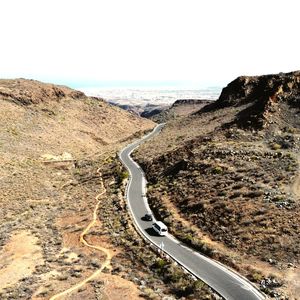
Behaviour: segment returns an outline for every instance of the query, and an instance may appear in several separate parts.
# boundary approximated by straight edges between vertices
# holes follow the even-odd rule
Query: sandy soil
[[[120,252],[116,249],[112,249],[112,247],[108,242],[106,237],[102,237],[98,235],[88,235],[93,230],[100,231],[101,221],[98,217],[98,209],[101,201],[105,201],[106,191],[101,178],[100,181],[100,193],[95,198],[95,202],[96,204],[92,213],[90,211],[90,221],[78,237],[78,233],[74,238],[68,234],[64,235],[64,240],[65,250],[77,247],[84,247],[85,253],[88,249],[91,253],[88,255],[98,256],[101,261],[101,266],[95,272],[88,274],[80,281],[56,294],[51,296],[50,300],[63,299],[82,299],[83,296],[91,299],[96,298],[101,294],[101,299],[120,299],[120,295],[125,299],[140,299],[137,288],[133,283],[118,276],[102,273],[103,270],[111,270],[111,259]],[[74,223],[74,226],[78,221],[76,217],[66,217],[60,219],[59,224],[62,228],[66,224]],[[101,286],[98,290],[91,288],[90,283],[95,280],[101,283]],[[76,252],[72,254],[75,260],[77,257]],[[72,258],[71,256],[70,262],[72,262]]]
[[[8,286],[13,285],[23,278],[31,275],[37,265],[42,264],[43,261],[41,249],[37,244],[38,239],[30,234],[30,232],[26,231],[20,231],[12,236],[6,245],[5,245],[0,253],[0,291]]]

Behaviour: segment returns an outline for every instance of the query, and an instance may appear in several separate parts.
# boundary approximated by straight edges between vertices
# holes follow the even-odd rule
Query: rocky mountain
[[[192,114],[168,121],[160,136],[141,146],[135,155],[145,171],[147,176],[150,205],[157,216],[169,226],[171,232],[184,242],[212,257],[234,268],[249,278],[271,297],[286,297],[294,300],[300,293],[299,287],[300,277],[299,267],[300,261],[300,236],[298,226],[300,219],[300,182],[299,163],[300,159],[299,104],[299,71],[290,73],[250,77],[239,77],[224,88],[218,100],[203,107]]]
[[[299,127],[300,124],[297,120],[296,114],[300,105],[300,71],[261,76],[243,76],[239,77],[230,83],[223,89],[219,99],[214,103],[201,111],[208,111],[228,107],[242,107],[241,111],[237,114],[234,121],[239,127],[259,129],[269,127],[281,129],[289,125],[293,127]]]
[[[138,137],[155,126],[152,121],[140,118],[116,107],[112,106],[100,99],[86,96],[82,93],[66,87],[24,79],[0,80],[0,208],[1,227],[0,232],[0,299],[50,299],[51,296],[80,282],[97,270],[105,260],[105,252],[94,250],[84,246],[79,236],[91,221],[96,203],[95,197],[103,191],[101,174],[104,170],[103,163],[114,161],[118,150],[134,138]],[[106,277],[105,282],[117,289],[136,296],[131,299],[136,299],[137,289],[131,281],[116,277]],[[88,236],[88,241],[93,244],[113,249],[109,242],[109,238],[103,237],[104,230],[100,229],[100,223],[92,229],[103,233]],[[80,292],[83,299],[96,299],[100,283],[94,280],[94,286]]]
[[[69,88],[64,86],[59,86],[51,84],[43,83],[33,80],[28,80],[20,78],[21,79],[11,80],[0,79],[0,97],[5,100],[13,102],[17,104],[29,105],[32,104],[37,104],[42,102],[57,101],[66,97],[74,99],[80,99],[87,98],[84,93]]]

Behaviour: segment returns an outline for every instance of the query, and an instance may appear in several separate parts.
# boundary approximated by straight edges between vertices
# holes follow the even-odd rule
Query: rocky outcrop
[[[273,75],[253,76],[243,76],[239,77],[230,83],[225,87],[216,103],[222,106],[239,105],[259,100],[265,103],[278,100],[285,101],[293,100],[299,96],[298,100],[300,100],[300,70],[295,72],[274,74]]]
[[[293,120],[290,109],[300,108],[300,70],[295,72],[258,76],[243,76],[239,77],[230,83],[223,89],[219,99],[215,102],[201,109],[199,113],[207,112],[228,107],[243,107],[236,117],[234,123],[243,128],[248,128],[261,129],[267,127],[271,124],[277,124],[279,128],[285,123],[293,122],[292,126],[298,126]]]
[[[212,100],[195,99],[178,99],[173,103],[172,107],[176,107],[184,105],[206,105],[212,103]]]

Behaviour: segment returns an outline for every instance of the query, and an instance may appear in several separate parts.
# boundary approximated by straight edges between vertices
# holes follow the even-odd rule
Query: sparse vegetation
[[[115,246],[125,248],[113,261],[113,274],[119,274],[125,278],[141,282],[145,282],[145,287],[142,294],[146,299],[160,299],[165,295],[173,295],[176,299],[184,296],[187,299],[200,299],[206,297],[206,299],[215,299],[214,295],[204,283],[200,283],[196,284],[194,279],[183,271],[179,266],[175,266],[172,261],[168,260],[164,257],[159,257],[157,253],[153,251],[149,244],[145,242],[133,228],[128,213],[121,190],[121,187],[124,193],[124,183],[118,181],[119,173],[120,163],[114,162],[106,166],[104,176],[107,182],[114,182],[114,185],[107,185],[107,190],[111,197],[108,197],[109,202],[103,203],[100,208],[100,212],[105,227],[110,233],[114,235],[113,242]],[[119,262],[122,262],[122,268]],[[117,189],[118,193],[114,193]],[[114,180],[110,177],[113,176]]]
[[[286,281],[285,272],[291,263],[298,266],[300,261],[299,233],[293,224],[298,224],[300,220],[299,164],[299,123],[296,117],[299,112],[299,72],[285,74],[257,77],[241,77],[236,79],[223,90],[219,99],[190,116],[168,122],[160,137],[140,146],[134,155],[145,171],[149,183],[148,198],[156,215],[167,223],[171,232],[184,242],[196,248],[195,239],[205,235],[205,240],[212,248],[212,256],[231,266],[258,283],[260,270],[263,278],[268,278],[268,268],[262,267],[262,263],[269,265]],[[257,270],[253,277],[244,262],[246,256]],[[289,287],[274,287],[277,293],[271,295],[289,293]],[[185,161],[185,166],[175,172],[169,172],[182,161]],[[196,228],[197,234],[188,232],[189,227]],[[287,88],[277,93],[277,89],[281,84]],[[164,211],[174,214],[176,218],[168,216]],[[288,283],[296,289],[290,279]],[[175,221],[181,217],[181,224]],[[295,271],[294,276],[300,275]]]
[[[129,140],[154,126],[153,122],[140,119],[117,108],[113,108],[101,99],[89,98],[80,92],[70,89],[42,83],[32,80],[19,79],[17,80],[0,80],[0,100],[1,104],[0,137],[1,166],[0,173],[1,180],[0,211],[1,222],[0,235],[0,256],[2,272],[0,276],[0,299],[27,299],[31,298],[48,299],[56,293],[84,279],[100,267],[105,257],[99,252],[85,249],[79,242],[79,235],[90,221],[95,203],[95,197],[100,191],[100,175],[96,172],[105,159],[114,157],[117,150]],[[15,236],[25,231],[29,238],[23,243],[13,243]],[[84,299],[96,299],[92,289],[88,288],[80,293]],[[95,227],[96,234],[87,237],[97,244],[99,240],[99,227]],[[9,280],[9,285],[6,278],[7,274],[14,274]],[[29,248],[30,240],[34,244],[32,252]],[[8,245],[12,248],[13,254],[6,250]],[[19,267],[23,264],[29,268]],[[102,293],[98,288],[98,296]]]

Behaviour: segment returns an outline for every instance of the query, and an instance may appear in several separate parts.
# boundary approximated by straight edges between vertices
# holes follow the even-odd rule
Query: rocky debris
[[[284,208],[290,210],[294,209],[296,204],[294,199],[292,198],[292,194],[290,193],[285,193],[277,189],[275,189],[265,190],[263,200],[266,202],[274,203],[278,208]]]
[[[260,281],[260,289],[268,295],[277,299],[281,296],[281,293],[277,291],[276,292],[276,288],[283,286],[281,285],[283,284],[273,277],[268,277]],[[280,298],[283,299],[285,298]]]
[[[272,138],[269,143],[270,147],[271,148],[275,150],[284,149],[284,150],[293,149],[299,149],[299,137],[295,137],[294,135],[288,134],[284,134],[282,135],[277,135]]]

